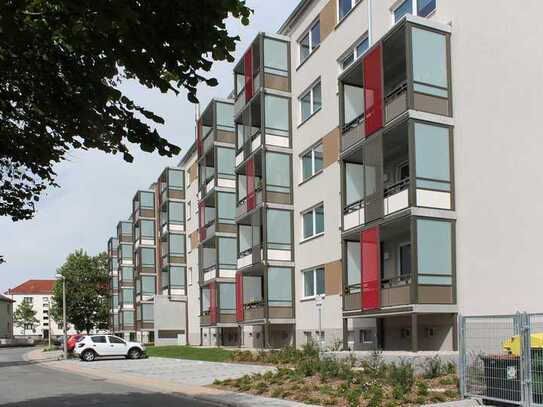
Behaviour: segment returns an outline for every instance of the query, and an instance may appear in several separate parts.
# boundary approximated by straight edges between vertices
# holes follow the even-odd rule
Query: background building
[[[50,333],[52,337],[62,335],[62,330],[54,320],[50,317],[50,309],[52,305],[53,289],[56,280],[29,280],[6,292],[6,296],[14,301],[13,306],[13,313],[23,301],[29,303],[36,312],[35,318],[39,321],[34,327],[19,327],[15,325],[13,329],[15,337],[31,337],[39,339],[46,339]],[[69,333],[73,332],[69,325],[68,327]]]
[[[11,299],[1,294],[0,295],[0,339],[8,339],[13,337],[13,306],[14,300]]]

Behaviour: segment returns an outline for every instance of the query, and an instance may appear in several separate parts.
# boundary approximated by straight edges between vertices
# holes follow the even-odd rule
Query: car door
[[[109,351],[110,351],[109,355],[116,355],[114,356],[126,355],[128,351],[126,342],[120,338],[115,336],[108,336],[109,344]]]
[[[105,356],[109,355],[109,343],[108,343],[105,335],[94,335],[96,336],[91,336],[92,347],[96,352],[97,354],[101,356]]]

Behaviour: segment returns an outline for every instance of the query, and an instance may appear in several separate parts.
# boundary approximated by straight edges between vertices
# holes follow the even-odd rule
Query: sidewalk
[[[222,406],[237,407],[253,407],[257,405],[263,407],[301,407],[310,405],[284,400],[274,399],[247,394],[230,392],[203,386],[209,383],[211,375],[220,380],[227,377],[234,378],[249,374],[274,369],[269,367],[227,363],[204,362],[174,359],[154,358],[127,361],[122,359],[98,361],[91,363],[85,363],[75,359],[66,361],[57,359],[62,356],[62,352],[44,352],[39,349],[25,354],[25,360],[46,364],[48,368],[57,369],[77,374],[108,380],[109,382],[126,385],[146,390],[168,394],[176,394]]]

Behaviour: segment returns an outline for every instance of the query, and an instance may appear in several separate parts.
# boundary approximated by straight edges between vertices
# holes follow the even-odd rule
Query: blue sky
[[[169,159],[140,152],[134,145],[135,162],[131,164],[125,163],[120,156],[111,156],[95,151],[71,153],[66,161],[57,168],[59,188],[49,190],[41,201],[35,219],[13,223],[9,218],[0,218],[0,253],[7,258],[7,263],[0,265],[0,293],[31,278],[52,278],[69,253],[81,247],[91,255],[105,250],[108,237],[114,234],[117,222],[128,217],[133,195],[137,189],[146,188],[158,177],[165,166],[178,164],[180,157]],[[194,106],[187,101],[184,92],[177,96],[147,89],[133,82],[124,84],[123,90],[140,104],[164,117],[166,124],[160,128],[161,134],[186,150],[194,140]],[[259,31],[275,32],[300,0],[247,0],[248,5],[255,11],[250,27],[243,27],[238,21],[228,20],[229,33],[242,37],[236,52],[236,61]],[[214,97],[226,97],[233,88],[232,65],[227,63],[214,63],[213,74],[219,81],[219,86],[214,88],[200,87],[198,95],[202,108]]]

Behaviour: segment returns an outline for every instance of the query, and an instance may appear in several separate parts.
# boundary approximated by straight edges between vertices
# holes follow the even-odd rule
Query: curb
[[[221,390],[214,388],[194,385],[184,384],[146,378],[132,374],[122,373],[103,368],[98,371],[92,370],[83,372],[77,368],[77,361],[70,362],[49,358],[38,358],[42,351],[37,349],[23,354],[23,359],[30,362],[41,363],[39,362],[47,363],[47,368],[49,368],[83,376],[104,379],[112,383],[118,384],[144,390],[177,396],[184,399],[204,402],[218,406],[237,407],[253,407],[256,405],[263,407],[320,407],[315,405],[310,405],[287,400],[269,398],[242,393]]]

